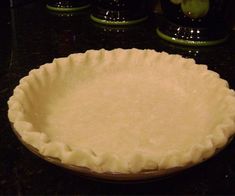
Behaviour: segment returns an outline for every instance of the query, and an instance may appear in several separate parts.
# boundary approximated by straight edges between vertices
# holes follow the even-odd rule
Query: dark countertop
[[[224,44],[218,46],[205,48],[193,48],[177,46],[167,43],[161,40],[156,36],[155,31],[157,24],[161,21],[161,17],[153,15],[148,21],[142,24],[128,28],[122,29],[112,29],[94,24],[89,18],[89,9],[83,12],[73,16],[57,16],[49,13],[41,1],[38,2],[12,9],[10,13],[12,19],[10,23],[4,22],[6,18],[0,20],[2,28],[0,32],[1,43],[0,56],[0,128],[0,195],[5,194],[95,194],[235,194],[235,141],[231,142],[223,151],[209,160],[201,164],[176,175],[167,178],[149,181],[144,183],[124,184],[110,183],[88,179],[72,173],[48,163],[29,152],[17,139],[10,127],[7,117],[7,101],[14,88],[18,83],[19,79],[27,74],[31,69],[36,68],[43,63],[50,62],[55,57],[67,56],[68,54],[76,52],[83,52],[89,49],[96,49],[103,48],[110,49],[119,47],[124,48],[150,48],[159,51],[166,51],[170,53],[179,53],[186,57],[194,57],[198,63],[203,63],[208,64],[209,68],[220,73],[221,77],[229,81],[231,87],[235,89],[235,33],[233,32],[229,40]]]

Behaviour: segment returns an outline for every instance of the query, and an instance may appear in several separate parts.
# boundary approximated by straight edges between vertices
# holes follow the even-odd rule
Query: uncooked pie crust
[[[184,58],[178,55],[170,55],[164,52],[160,53],[153,50],[123,49],[116,49],[111,51],[101,50],[90,50],[83,54],[73,54],[66,58],[55,59],[52,63],[43,65],[38,69],[30,71],[29,75],[20,80],[20,84],[15,88],[13,96],[8,101],[9,107],[8,116],[18,134],[20,135],[23,141],[37,149],[41,155],[58,158],[64,164],[86,167],[96,172],[129,173],[136,173],[145,170],[161,170],[185,166],[189,164],[195,164],[213,155],[217,149],[224,146],[235,131],[235,94],[233,90],[229,89],[226,81],[219,78],[217,73],[207,70],[207,66],[196,64],[194,60]]]

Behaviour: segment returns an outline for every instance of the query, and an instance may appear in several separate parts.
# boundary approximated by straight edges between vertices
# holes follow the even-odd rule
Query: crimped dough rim
[[[12,96],[8,102],[9,107],[8,116],[14,128],[21,137],[23,141],[38,149],[39,153],[45,156],[58,158],[63,163],[82,167],[86,167],[96,172],[102,173],[106,172],[121,173],[137,173],[146,170],[164,170],[196,164],[212,156],[217,149],[221,148],[227,143],[229,138],[235,133],[235,94],[233,90],[229,89],[226,81],[221,79],[218,74],[212,71],[208,70],[206,65],[197,65],[193,59],[186,59],[178,55],[170,55],[164,52],[160,53],[153,50],[126,49],[117,49],[110,51],[102,50],[90,50],[84,53],[73,54],[65,58],[56,59],[51,63],[43,65],[38,69],[30,71],[28,75],[20,80],[20,84],[16,87]],[[129,162],[123,161],[116,155],[105,153],[100,156],[98,156],[89,149],[71,149],[69,144],[62,143],[57,141],[52,141],[46,134],[35,129],[33,123],[28,120],[26,113],[27,102],[29,102],[28,94],[33,93],[38,93],[49,83],[53,84],[54,81],[61,78],[70,72],[73,75],[73,71],[87,65],[96,70],[96,73],[101,74],[103,70],[94,65],[110,66],[111,61],[113,66],[117,66],[124,61],[126,63],[127,68],[141,64],[148,64],[151,66],[157,64],[159,70],[172,69],[171,62],[178,69],[183,71],[190,70],[205,78],[208,83],[212,83],[216,85],[216,89],[219,93],[223,93],[222,96],[225,102],[226,109],[223,114],[218,114],[224,116],[223,121],[216,125],[213,132],[209,134],[199,143],[195,145],[188,151],[184,153],[175,151],[164,154],[161,159],[155,160],[140,152],[132,154],[129,158]],[[47,96],[43,92],[40,96]],[[32,83],[36,84],[32,89]]]

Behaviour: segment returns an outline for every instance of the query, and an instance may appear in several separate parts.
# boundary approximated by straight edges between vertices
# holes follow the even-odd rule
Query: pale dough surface
[[[98,77],[75,85],[73,89],[64,89],[62,96],[54,100],[52,105],[48,105],[47,112],[47,116],[42,117],[43,131],[53,140],[62,142],[69,145],[73,149],[91,149],[94,153],[98,155],[106,152],[116,154],[122,158],[128,157],[132,153],[136,151],[142,151],[151,155],[157,158],[168,152],[176,150],[184,152],[189,150],[192,146],[196,144],[211,131],[211,126],[213,119],[212,111],[208,110],[207,99],[201,98],[194,98],[199,96],[198,92],[187,88],[190,82],[177,85],[176,82],[181,83],[169,75],[167,79],[163,74],[154,69],[139,67],[131,72],[125,70],[104,75]]]

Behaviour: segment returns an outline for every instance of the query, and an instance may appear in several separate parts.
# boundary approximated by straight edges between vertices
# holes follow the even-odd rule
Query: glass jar
[[[162,38],[166,40],[174,43],[186,45],[205,46],[218,44],[224,42],[228,37],[229,30],[225,20],[226,8],[229,0],[161,0],[161,4],[165,19],[157,29],[157,34]]]
[[[92,14],[91,15],[91,19],[96,22],[109,25],[126,25],[138,23],[143,21],[148,18],[147,17],[147,1],[145,0],[135,1],[137,0],[95,0],[93,6]]]

